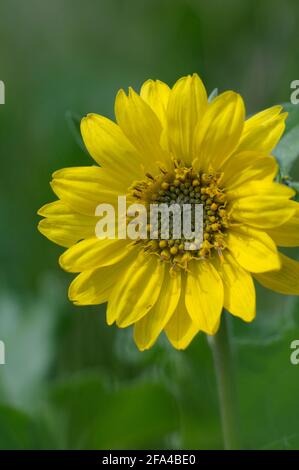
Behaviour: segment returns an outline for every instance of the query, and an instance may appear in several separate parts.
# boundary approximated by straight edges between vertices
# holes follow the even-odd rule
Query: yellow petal
[[[299,212],[298,203],[293,203],[296,210],[295,214],[286,222],[278,227],[271,229],[267,230],[267,232],[278,246],[289,247],[294,247],[299,246]]]
[[[102,116],[95,114],[89,114],[81,120],[81,131],[83,139],[87,149],[96,162],[100,165],[108,169],[117,179],[117,181],[125,187],[129,186],[133,180],[142,177],[142,166],[143,160],[134,147],[129,141],[122,131],[119,126],[112,121]]]
[[[276,246],[270,237],[265,232],[253,229],[247,226],[237,226],[239,227],[230,228],[227,239],[227,245],[235,260],[246,270],[250,272],[257,273],[281,269],[280,268],[280,261]]]
[[[115,285],[115,284],[122,275],[127,265],[129,257],[113,265],[99,268],[92,270],[84,271],[75,278],[70,285],[68,294],[71,301],[76,305],[91,305],[100,304],[108,301],[110,295]]]
[[[177,159],[182,159],[186,165],[191,165],[193,157],[193,145],[194,133],[196,126],[201,120],[207,108],[208,103],[206,91],[204,85],[196,73],[192,76],[184,77],[178,80],[171,91],[167,110],[168,130],[170,148]]]
[[[251,274],[246,271],[236,262],[231,254],[226,249],[223,254],[224,255],[223,262],[218,261],[217,266],[218,270],[223,282],[224,290],[224,306],[231,314],[241,318],[242,319],[247,322],[251,321],[255,318],[256,312],[256,301],[255,288]]]
[[[233,221],[244,223],[256,228],[267,229],[278,226],[290,219],[296,213],[295,202],[288,199],[294,194],[286,186],[273,183],[264,183],[260,185],[256,182],[245,184],[244,187],[239,187],[227,193],[228,198],[239,198],[231,201],[228,207]],[[251,196],[246,196],[246,194],[254,194]]]
[[[185,293],[183,289],[182,289],[180,298],[178,306],[165,328],[166,335],[172,346],[179,350],[182,350],[188,347],[194,337],[199,331],[198,325],[193,322],[190,317],[187,311],[185,304]]]
[[[292,259],[280,253],[281,264],[281,268],[279,271],[271,272],[255,275],[255,278],[265,287],[272,290],[282,294],[299,295],[299,262]]]
[[[168,85],[158,80],[147,80],[142,86],[140,91],[140,95],[143,100],[148,104],[155,113],[159,119],[163,128],[166,126],[166,112],[169,98],[170,90]]]
[[[55,243],[64,247],[70,247],[78,241],[87,238],[92,237],[94,234],[97,218],[83,215],[75,212],[60,200],[44,205],[37,213],[47,218],[40,221],[38,225],[38,229],[42,234]]]
[[[149,172],[155,174],[159,173],[159,167],[162,163],[168,168],[171,162],[169,157],[162,148],[160,144],[160,139],[162,130],[162,126],[156,114],[146,102],[130,88],[128,97],[123,90],[119,91],[116,97],[115,106],[115,113],[117,121],[124,133],[129,139],[135,147],[142,158],[142,163],[145,169]]]
[[[222,168],[223,176],[221,180],[221,184],[230,191],[237,187],[254,180],[272,181],[276,175],[278,170],[278,165],[274,157],[252,151],[245,151],[233,154],[227,161]]]
[[[90,216],[94,216],[96,208],[100,203],[108,203],[116,207],[119,194],[124,196],[125,192],[119,183],[104,169],[94,166],[89,167],[81,167],[67,168],[56,171],[53,175],[51,186],[56,195],[66,204],[70,206],[75,211]]]
[[[156,256],[150,255],[147,256],[141,251],[138,256],[128,266],[126,271],[113,290],[110,297],[107,310],[107,321],[109,325],[116,321],[118,327],[124,328],[138,321],[151,310],[154,306],[160,293],[162,283],[164,278],[165,264],[160,262]]]
[[[215,334],[218,329],[221,314],[223,306],[223,285],[220,277],[216,270],[210,262],[202,260],[190,263],[190,271],[187,276],[185,299],[187,310],[191,319],[199,328],[201,330],[208,334]]]
[[[169,272],[165,272],[164,280],[162,285],[160,294],[158,299],[151,311],[135,324],[134,333],[134,338],[137,345],[140,350],[148,349],[152,346],[163,329],[170,319],[176,308],[180,297],[181,287],[181,275],[179,272],[174,276],[169,275]]]
[[[250,181],[246,182],[245,184],[234,188],[232,191],[229,187],[226,193],[227,197],[231,200],[235,199],[240,198],[260,196],[264,197],[266,196],[270,196],[278,198],[286,198],[288,199],[294,197],[296,193],[293,189],[288,186],[274,182],[263,179],[264,180]]]
[[[240,199],[232,206],[232,217],[234,221],[241,222],[256,228],[267,229],[275,227],[287,221],[294,215],[295,211],[294,207],[291,202],[280,198],[274,198],[270,196],[265,196],[264,198],[252,196],[254,197]]]
[[[215,170],[219,170],[221,166],[234,150],[238,143],[243,129],[245,112],[244,104],[241,96],[234,92],[228,91],[218,96],[210,103],[202,121],[198,125],[195,131],[194,150],[194,166],[196,170],[209,170],[210,167]]]
[[[275,106],[258,113],[247,120],[246,120],[241,138],[237,150],[239,152],[245,150],[250,150],[270,153],[275,147],[283,134],[285,127],[285,120],[287,116],[287,113],[279,114],[282,109],[282,106]]]
[[[81,241],[64,252],[59,259],[59,263],[64,270],[75,273],[96,268],[115,264],[128,255],[131,248],[132,250],[132,245],[129,245],[129,240],[115,239],[105,239],[101,240],[97,238],[92,238]]]

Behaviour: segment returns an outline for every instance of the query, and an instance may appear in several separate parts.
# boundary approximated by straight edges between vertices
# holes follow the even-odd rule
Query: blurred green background
[[[276,103],[289,101],[291,80],[299,79],[299,45],[298,37],[299,3],[295,0],[89,0],[85,2],[81,0],[2,0],[0,19],[0,78],[6,84],[6,104],[0,106],[1,197],[0,340],[5,341],[7,365],[0,365],[0,449],[31,449],[180,448],[217,449],[223,447],[215,378],[210,348],[204,335],[199,335],[186,352],[176,352],[163,337],[152,350],[140,354],[133,343],[131,330],[120,330],[105,325],[105,306],[76,308],[67,300],[67,287],[72,278],[58,267],[57,259],[62,250],[37,233],[37,208],[55,199],[48,184],[52,171],[67,166],[88,165],[92,160],[78,144],[71,117],[94,111],[113,118],[114,96],[119,88],[131,85],[137,89],[147,78],[158,78],[172,85],[181,75],[199,72],[210,92],[217,86],[220,90],[233,89],[243,94],[249,114]],[[258,317],[251,326],[230,318],[236,362],[236,374],[240,411],[240,433],[244,449],[299,449],[298,419],[299,367],[290,364],[290,341],[299,338],[299,304],[296,298],[281,296],[258,289]]]

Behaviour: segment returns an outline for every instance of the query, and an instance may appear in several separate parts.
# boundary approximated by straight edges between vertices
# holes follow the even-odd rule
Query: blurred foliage
[[[299,155],[299,106],[291,104],[285,104],[284,109],[288,114],[286,125],[286,129],[283,137],[279,143],[274,151],[275,156],[279,163],[281,176],[284,178],[289,178],[293,166],[297,159]]]
[[[67,285],[72,279],[57,266],[57,259],[62,250],[44,239],[36,230],[38,207],[54,198],[48,184],[52,171],[66,166],[87,165],[92,162],[76,137],[79,119],[88,112],[98,112],[112,118],[114,95],[119,88],[131,85],[137,89],[147,78],[159,78],[171,84],[180,76],[197,71],[203,78],[210,93],[214,89],[234,89],[244,95],[248,114],[277,103],[289,101],[291,80],[298,79],[298,34],[299,4],[294,0],[226,0],[90,0],[83,4],[81,0],[26,0],[2,0],[1,5],[0,28],[0,78],[6,84],[6,104],[0,107],[0,143],[2,167],[0,189],[1,241],[0,339],[5,342],[7,364],[0,367],[0,449],[58,448],[223,448],[216,388],[210,349],[204,335],[199,335],[185,353],[174,351],[162,337],[151,351],[139,353],[133,344],[131,331],[121,331],[105,325],[105,306],[80,308],[71,305],[67,299]],[[290,364],[290,341],[299,337],[299,305],[296,299],[277,295],[258,288],[258,317],[250,326],[231,317],[240,410],[240,431],[244,448],[299,449],[298,408],[299,368]],[[286,137],[275,152],[282,165],[282,174],[299,181],[298,154],[299,108],[286,104],[289,115]]]

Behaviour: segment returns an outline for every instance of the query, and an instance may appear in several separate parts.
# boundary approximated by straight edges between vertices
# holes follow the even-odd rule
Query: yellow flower
[[[290,247],[299,245],[299,206],[293,199],[294,191],[287,186],[274,182],[279,167],[271,153],[283,133],[287,114],[281,113],[282,107],[276,106],[261,112],[246,120],[244,104],[240,95],[231,91],[224,92],[209,102],[204,85],[196,74],[179,79],[172,89],[160,81],[149,80],[144,83],[139,95],[130,88],[128,97],[122,89],[117,95],[115,105],[116,123],[100,115],[90,114],[82,120],[81,129],[85,145],[98,166],[68,168],[54,172],[51,186],[59,199],[41,208],[39,214],[45,218],[39,223],[39,230],[51,240],[67,248],[60,259],[61,268],[73,273],[80,273],[69,286],[69,298],[77,305],[99,304],[108,301],[107,320],[109,325],[115,322],[121,328],[134,324],[134,338],[139,349],[144,350],[152,346],[163,329],[174,348],[185,349],[199,330],[211,335],[217,332],[223,306],[232,314],[250,323],[255,317],[255,291],[252,275],[267,288],[286,294],[299,294],[299,263],[278,252],[277,245]],[[99,240],[95,234],[96,217],[95,210],[99,203],[110,203],[116,207],[119,194],[127,195],[129,201],[142,202],[147,208],[150,202],[190,201],[204,205],[204,242],[199,250],[185,251],[182,237],[175,240],[146,240],[114,239]]]

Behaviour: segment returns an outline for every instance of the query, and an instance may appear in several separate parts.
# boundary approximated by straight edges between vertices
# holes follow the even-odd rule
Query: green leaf
[[[295,105],[290,103],[285,103],[284,105],[283,103],[283,108],[284,112],[288,112],[288,116],[286,122],[286,127],[285,134],[289,132],[295,127],[298,125],[299,121],[299,105]]]
[[[294,163],[299,155],[299,106],[289,104],[285,104],[283,109],[289,113],[286,123],[286,129],[283,137],[279,143],[276,147],[273,152],[274,155],[277,159],[280,165],[280,170],[282,177],[289,176],[291,170]]]
[[[23,412],[7,406],[0,405],[0,449],[3,450],[26,449],[38,447],[36,428],[32,418]]]
[[[35,298],[25,300],[7,290],[1,289],[0,294],[0,325],[1,339],[5,345],[6,366],[1,366],[0,383],[0,397],[11,405],[31,409],[35,402],[35,397],[43,386],[45,379],[51,368],[55,353],[55,333],[59,320],[59,314],[63,293],[58,281],[49,276],[44,278],[39,290],[35,294]],[[55,297],[50,293],[55,291]]]
[[[106,386],[104,382],[97,376],[88,376],[84,375],[57,386],[50,395],[50,416],[57,416],[57,425],[60,429],[64,429],[64,438],[60,440],[65,448],[85,449],[140,448],[155,448],[167,443],[167,438],[176,430],[178,417],[173,397],[163,384],[148,380],[120,386],[115,389]]]

